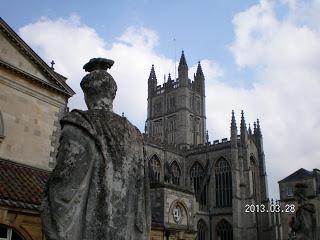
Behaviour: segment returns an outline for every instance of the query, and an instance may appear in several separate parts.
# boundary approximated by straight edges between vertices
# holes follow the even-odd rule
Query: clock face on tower
[[[178,223],[180,222],[182,213],[181,208],[179,205],[176,205],[173,210],[172,214],[173,214],[174,221],[177,223]]]

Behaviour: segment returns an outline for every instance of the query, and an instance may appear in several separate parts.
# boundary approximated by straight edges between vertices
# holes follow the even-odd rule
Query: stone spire
[[[149,96],[152,95],[153,91],[156,89],[157,85],[157,79],[153,63],[152,66],[148,80],[148,94]]]
[[[240,122],[241,129],[246,129],[246,125],[244,115],[243,109],[241,112],[241,124]]]
[[[250,137],[252,134],[252,132],[250,122],[249,124],[248,131]]]
[[[152,63],[152,66],[148,80],[149,81],[153,81],[157,82],[157,80],[155,72],[154,66]]]
[[[257,119],[257,127],[256,131],[258,136],[261,136],[262,135],[260,125],[259,119]]]
[[[196,74],[196,79],[199,80],[204,80],[204,76],[201,65],[200,60],[198,63]]]
[[[181,78],[188,78],[188,66],[185,58],[184,51],[182,51],[178,68],[178,77]]]
[[[234,110],[232,110],[231,126],[230,129],[231,127],[231,138],[230,136],[231,147],[232,147],[236,148],[237,146],[237,128],[234,112]]]
[[[194,83],[197,91],[198,91],[204,95],[205,89],[205,82],[204,84],[205,79],[200,62],[199,60],[197,70],[195,75],[194,78]]]
[[[237,129],[236,120],[235,119],[234,110],[232,110],[231,126],[231,129]]]
[[[168,77],[168,82],[172,80],[171,75],[169,72]]]
[[[208,145],[209,141],[209,134],[207,129],[206,134],[206,142]]]
[[[241,119],[240,128],[241,142],[243,146],[246,146],[247,145],[248,137],[247,129],[245,121],[243,109],[241,112]]]
[[[257,126],[255,121],[254,123],[254,131],[253,132],[255,136],[257,132]]]

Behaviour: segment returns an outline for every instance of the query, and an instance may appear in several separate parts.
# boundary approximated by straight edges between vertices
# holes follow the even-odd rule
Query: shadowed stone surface
[[[116,83],[106,69],[112,66],[111,61],[104,59],[93,59],[86,65],[86,70],[91,72],[82,79],[81,86],[85,94],[85,98],[89,111],[74,110],[61,120],[62,131],[60,141],[60,145],[57,156],[57,164],[51,175],[46,187],[42,215],[44,230],[47,240],[85,240],[105,239],[120,240],[142,240],[149,239],[150,223],[150,210],[148,168],[145,162],[145,156],[142,136],[137,128],[130,123],[127,119],[112,112],[112,104],[117,88]]]
[[[315,208],[314,204],[308,202],[307,197],[306,199],[305,193],[307,186],[303,184],[296,184],[295,189],[294,196],[296,200],[298,203],[298,208],[296,213],[296,217],[292,219],[290,225],[292,229],[296,234],[296,238],[293,239],[297,240],[315,240],[319,239],[316,235],[316,227]]]

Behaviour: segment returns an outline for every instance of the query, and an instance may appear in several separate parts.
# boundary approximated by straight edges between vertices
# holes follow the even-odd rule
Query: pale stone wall
[[[49,82],[48,80],[43,74],[37,67],[20,53],[18,49],[14,46],[12,44],[6,37],[5,38],[3,34],[0,30],[0,59],[3,61],[8,63],[13,66],[18,68],[30,74],[47,82]]]
[[[164,233],[162,228],[158,228],[152,227],[151,230],[150,236],[150,240],[163,240],[164,238]]]
[[[44,238],[42,231],[41,221],[39,213],[34,211],[22,210],[24,209],[8,208],[0,206],[0,224],[6,225],[8,227],[15,229],[24,239],[29,240],[43,240]]]
[[[49,164],[50,156],[53,160],[52,152],[54,154],[56,138],[54,138],[53,133],[59,127],[58,122],[59,115],[66,105],[66,97],[52,91],[43,88],[8,71],[0,69],[0,110],[2,113],[4,124],[4,131],[5,137],[0,146],[0,157],[32,166],[44,169],[50,169]]]

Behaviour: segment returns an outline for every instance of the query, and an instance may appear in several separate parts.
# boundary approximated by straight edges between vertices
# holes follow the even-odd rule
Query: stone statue
[[[304,184],[298,183],[295,187],[294,196],[298,204],[298,208],[296,212],[296,217],[291,219],[290,226],[296,237],[295,239],[298,240],[318,240],[316,234],[316,225],[315,212],[315,208],[314,204],[308,202],[305,195],[305,189],[308,187]]]
[[[97,58],[89,61],[83,68],[90,73],[85,76],[80,84],[83,91],[88,109],[87,111],[74,110],[61,120],[62,131],[55,167],[46,186],[42,209],[42,216],[44,231],[47,240],[100,240],[104,239],[117,240],[145,240],[149,239],[151,215],[150,210],[148,168],[146,162],[142,136],[138,129],[125,118],[113,113],[112,108],[117,89],[117,86],[113,78],[107,71],[113,64],[112,60]]]

